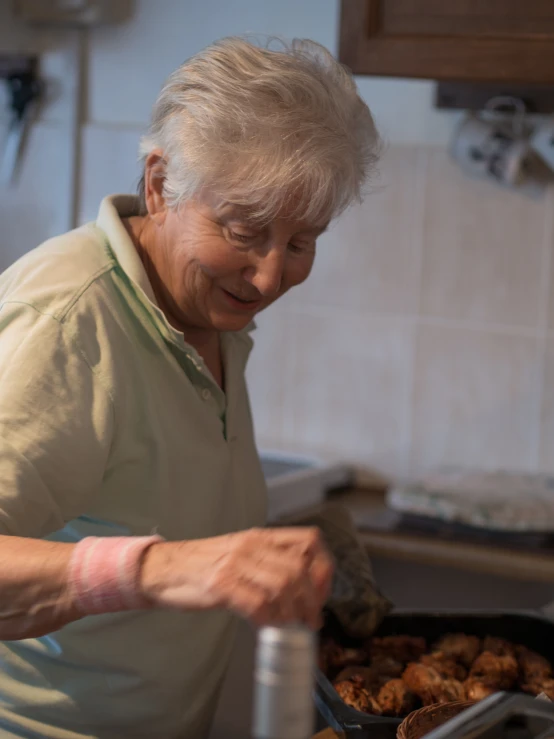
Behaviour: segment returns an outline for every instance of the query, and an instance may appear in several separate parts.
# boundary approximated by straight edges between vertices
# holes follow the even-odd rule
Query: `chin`
[[[245,315],[223,314],[219,314],[211,317],[211,322],[214,329],[220,332],[226,332],[241,331],[247,327],[255,317],[255,313],[250,313]]]

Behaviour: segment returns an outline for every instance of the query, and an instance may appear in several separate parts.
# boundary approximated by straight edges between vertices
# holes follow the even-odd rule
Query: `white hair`
[[[140,155],[143,160],[158,147],[164,152],[165,166],[164,194],[169,207],[176,207],[207,189],[225,201],[247,207],[253,218],[269,221],[286,211],[290,217],[324,223],[337,215],[352,202],[361,199],[364,185],[379,156],[379,137],[369,109],[360,97],[351,74],[322,46],[312,41],[296,40],[275,50],[259,47],[242,38],[230,37],[213,44],[184,63],[168,78],[154,106],[151,125],[141,141]],[[144,183],[143,179],[139,188],[144,208]]]

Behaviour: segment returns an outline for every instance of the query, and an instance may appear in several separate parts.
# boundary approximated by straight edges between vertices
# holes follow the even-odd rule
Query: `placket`
[[[197,352],[190,346],[185,344],[183,347],[175,347],[178,361],[193,385],[201,402],[211,408],[221,421],[224,438],[227,438],[226,426],[227,399],[224,392],[215,381],[204,362]]]

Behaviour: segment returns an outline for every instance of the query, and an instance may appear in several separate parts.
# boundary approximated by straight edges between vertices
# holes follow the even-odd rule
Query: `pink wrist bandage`
[[[69,583],[74,595],[77,608],[85,615],[109,613],[147,608],[152,604],[141,594],[139,582],[142,560],[145,552],[153,544],[164,540],[160,536],[145,536],[143,537],[87,537],[75,545],[69,564]]]

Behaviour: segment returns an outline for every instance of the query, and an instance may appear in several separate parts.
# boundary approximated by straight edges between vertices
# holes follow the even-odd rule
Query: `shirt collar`
[[[157,306],[155,295],[141,260],[130,236],[121,219],[139,215],[139,200],[137,196],[129,195],[111,195],[102,200],[96,222],[97,226],[105,233],[112,250],[123,270],[133,282],[141,288],[151,302]]]

